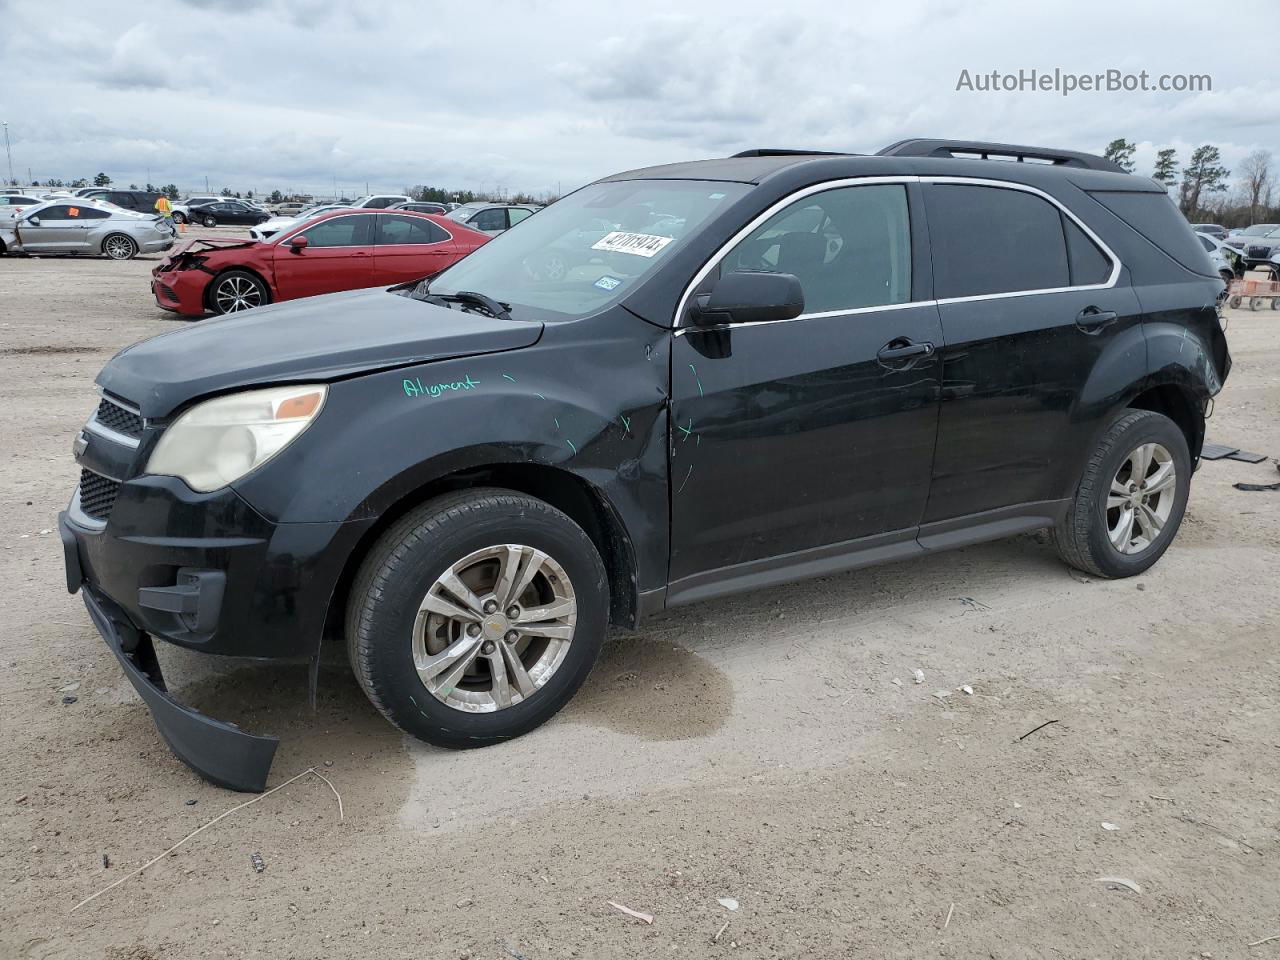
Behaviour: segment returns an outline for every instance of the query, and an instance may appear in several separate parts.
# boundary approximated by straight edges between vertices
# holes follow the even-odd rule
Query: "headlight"
[[[321,410],[327,393],[326,385],[307,385],[247,391],[202,402],[179,417],[162,436],[147,464],[147,473],[179,477],[197,492],[210,492],[233,482],[264,463],[283,449],[306,429]]]

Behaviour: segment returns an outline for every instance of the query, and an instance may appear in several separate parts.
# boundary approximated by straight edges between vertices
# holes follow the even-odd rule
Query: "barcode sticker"
[[[592,245],[592,249],[610,252],[628,253],[648,258],[655,256],[675,238],[638,233],[615,231],[609,233]]]

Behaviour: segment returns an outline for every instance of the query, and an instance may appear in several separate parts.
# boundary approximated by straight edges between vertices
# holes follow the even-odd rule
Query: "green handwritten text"
[[[474,381],[468,373],[464,381],[457,381],[450,383],[442,383],[423,385],[420,379],[404,379],[402,384],[405,395],[411,397],[426,396],[437,398],[447,391],[463,391],[470,390],[479,385],[479,381]]]

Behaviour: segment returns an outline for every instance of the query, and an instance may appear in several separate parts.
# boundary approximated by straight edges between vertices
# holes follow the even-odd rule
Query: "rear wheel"
[[[204,216],[202,220],[202,224],[206,227],[214,227],[218,224],[214,216]]]
[[[130,260],[137,254],[139,249],[137,243],[131,238],[123,234],[110,234],[102,241],[102,252],[109,258],[115,260]]]
[[[1119,578],[1142,573],[1156,562],[1171,543],[1183,517],[1189,492],[1191,467],[1186,438],[1179,427],[1168,418],[1152,411],[1132,410],[1120,417],[1102,437],[1088,463],[1066,516],[1051,533],[1060,554],[1067,564],[1102,577]]]
[[[466,748],[499,742],[528,732],[552,717],[575,693],[595,663],[607,627],[608,591],[604,567],[591,540],[569,517],[543,501],[508,490],[478,489],[440,497],[416,509],[387,531],[361,566],[349,596],[346,632],[352,668],[369,698],[388,720],[413,736],[443,747]]]
[[[238,312],[262,305],[270,301],[270,294],[264,282],[253,274],[243,270],[232,270],[220,275],[214,280],[208,295],[209,306],[215,313],[224,314]]]
[[[187,222],[187,216],[178,211],[175,211],[170,214],[175,223],[184,224]]]

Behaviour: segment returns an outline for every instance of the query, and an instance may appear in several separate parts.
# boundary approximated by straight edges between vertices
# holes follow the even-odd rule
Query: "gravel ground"
[[[324,665],[318,713],[307,708],[304,668],[206,662],[175,651],[160,651],[180,699],[252,730],[282,735],[272,785],[316,766],[342,795],[309,775],[221,821],[148,870],[74,913],[70,908],[246,798],[205,785],[172,757],[64,580],[55,520],[76,480],[69,442],[96,402],[92,376],[118,347],[184,323],[154,307],[146,286],[148,260],[0,259],[0,399],[7,410],[0,461],[0,891],[0,956],[19,958],[417,958],[854,957],[1280,958],[1280,928],[1279,493],[1240,493],[1232,482],[1280,480],[1272,463],[1206,462],[1176,544],[1147,576],[1109,583],[1068,571],[1036,535],[687,608],[613,640],[584,691],[556,720],[518,742],[453,754],[408,741],[373,712],[336,651]],[[1236,363],[1209,429],[1212,439],[1280,455],[1280,313],[1233,312],[1229,334]],[[611,900],[655,917],[646,925],[609,906]],[[1141,893],[1097,880],[1127,877]]]

